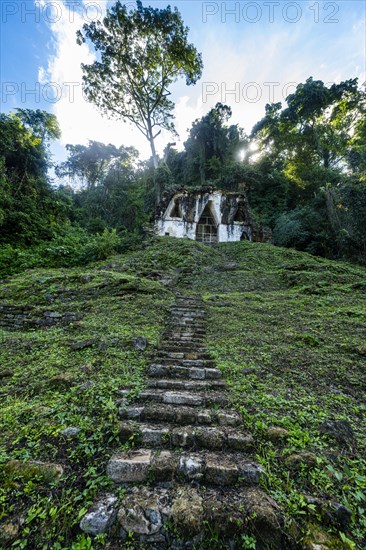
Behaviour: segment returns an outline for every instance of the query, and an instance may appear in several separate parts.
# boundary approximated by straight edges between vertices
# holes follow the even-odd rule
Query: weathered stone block
[[[227,412],[220,412],[216,415],[220,425],[235,426],[241,423],[241,418],[239,414],[234,412],[231,413]]]
[[[163,402],[168,404],[181,405],[189,405],[198,406],[202,405],[203,401],[202,397],[195,395],[187,393],[170,392],[166,392],[163,396]]]
[[[212,427],[201,427],[197,429],[196,434],[197,445],[204,448],[211,449],[221,449],[224,445],[226,441],[226,436],[225,432],[216,428]]]
[[[171,518],[175,527],[182,534],[191,536],[200,533],[203,527],[203,503],[202,498],[194,488],[184,488],[179,491],[174,499],[171,510]]]
[[[147,445],[158,446],[167,443],[169,440],[169,428],[159,428],[152,426],[145,426],[147,427],[142,427],[140,432],[142,444]]]
[[[217,457],[208,456],[206,459],[206,474],[205,476],[206,482],[219,485],[230,485],[235,484],[238,478],[238,468],[232,461],[228,460],[221,456]]]
[[[178,459],[172,452],[168,451],[162,451],[156,454],[152,460],[151,471],[154,480],[159,481],[166,481],[171,479],[176,471]]]
[[[80,525],[81,530],[93,536],[108,532],[113,524],[117,514],[115,507],[118,498],[112,494],[108,494],[96,502],[82,519]]]
[[[176,428],[172,430],[171,439],[172,444],[177,447],[191,447],[194,445],[195,437],[195,432],[193,428]]]
[[[205,369],[201,368],[190,368],[189,372],[188,370],[189,376],[191,378],[197,380],[204,380],[205,378]]]
[[[168,375],[170,370],[169,366],[158,364],[151,364],[148,368],[148,374],[149,376],[158,377],[163,377]]]
[[[139,419],[144,411],[145,407],[140,407],[133,406],[129,407],[124,407],[119,410],[119,414],[120,418],[125,419]]]
[[[75,427],[69,427],[60,431],[59,433],[64,436],[68,438],[73,438],[77,436],[80,432],[81,431],[79,428]]]
[[[118,454],[111,457],[107,466],[107,475],[110,476],[113,481],[117,483],[126,482],[138,482],[146,480],[152,459],[152,452],[149,450],[136,450]]]
[[[182,474],[182,475],[190,480],[198,480],[202,479],[205,470],[205,466],[203,458],[198,456],[186,455],[182,455],[180,459],[178,469],[178,473]]]
[[[246,483],[251,484],[255,484],[259,483],[261,476],[264,472],[263,468],[259,465],[255,463],[245,463],[238,465],[240,478]]]
[[[159,532],[162,527],[162,518],[160,508],[158,495],[150,494],[146,491],[145,492],[128,495],[125,499],[122,506],[118,512],[118,519],[123,530],[127,532],[131,532],[137,535],[152,535]]]
[[[187,407],[180,407],[176,409],[175,419],[177,423],[184,424],[194,424],[196,419],[196,417],[195,410],[193,410]]]
[[[197,423],[200,424],[210,424],[212,421],[212,416],[210,412],[208,411],[199,411],[197,414]]]
[[[222,378],[222,374],[220,370],[213,368],[206,368],[205,371],[205,377],[208,379],[220,379]]]
[[[254,441],[253,437],[249,434],[231,433],[232,434],[228,434],[228,443],[229,447],[235,450],[248,450],[252,449],[254,442]]]
[[[174,422],[175,418],[176,409],[171,406],[167,405],[161,405],[158,404],[154,405],[150,405],[144,408],[143,419],[145,420],[169,422]]]

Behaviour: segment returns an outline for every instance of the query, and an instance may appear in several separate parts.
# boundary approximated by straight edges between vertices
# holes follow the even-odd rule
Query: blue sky
[[[176,84],[173,89],[177,129],[183,142],[193,120],[202,116],[219,101],[229,104],[233,110],[232,123],[237,123],[249,132],[255,122],[263,116],[265,104],[274,101],[283,101],[285,96],[293,91],[296,84],[311,76],[329,83],[357,77],[361,86],[365,81],[365,32],[366,2],[362,0],[322,1],[308,0],[288,1],[284,0],[220,1],[179,0],[174,2],[147,0],[143,4],[162,8],[169,3],[178,7],[186,24],[190,27],[190,39],[203,54],[204,69],[201,81],[193,87],[188,87],[182,82]],[[88,139],[136,146],[144,159],[149,155],[149,149],[140,133],[121,121],[110,121],[101,117],[94,107],[84,101],[81,91],[81,62],[91,63],[95,54],[85,45],[81,47],[76,44],[75,33],[84,23],[101,17],[111,3],[97,0],[1,0],[0,66],[1,76],[1,112],[9,112],[17,107],[40,108],[55,113],[61,126],[62,139],[52,147],[56,160],[64,160],[66,143],[87,143]],[[157,144],[159,152],[172,139],[163,133]],[[135,2],[128,0],[127,4],[133,8]]]

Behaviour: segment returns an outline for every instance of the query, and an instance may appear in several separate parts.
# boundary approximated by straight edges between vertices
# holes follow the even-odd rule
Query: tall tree
[[[231,107],[218,102],[207,114],[200,119],[194,121],[187,140],[184,145],[187,155],[187,177],[189,183],[199,183],[204,184],[207,179],[213,180],[217,178],[221,173],[223,166],[227,163],[236,159],[239,150],[243,147],[247,140],[243,130],[236,125],[232,125],[228,126],[228,122],[232,114]],[[200,181],[196,181],[199,174]]]
[[[89,191],[95,188],[97,185],[102,184],[112,165],[117,163],[120,164],[127,163],[129,166],[138,155],[137,151],[132,147],[117,147],[111,144],[107,145],[96,141],[89,141],[88,146],[67,144],[66,148],[69,154],[67,160],[57,166],[56,171],[57,176],[62,177],[68,177],[75,182],[79,183]]]
[[[174,132],[174,125],[172,121],[174,104],[170,97],[169,87],[180,77],[185,77],[187,85],[194,84],[200,78],[202,71],[202,63],[201,56],[192,44],[188,42],[188,27],[184,26],[181,16],[177,8],[154,9],[150,7],[143,7],[142,2],[138,0],[136,9],[130,11],[119,1],[108,11],[104,20],[85,24],[77,36],[79,45],[89,39],[93,44],[95,49],[100,55],[100,59],[89,65],[82,64],[84,74],[83,79],[86,97],[108,116],[128,120],[136,126],[149,142],[151,150],[154,166],[159,166],[155,146],[155,139],[163,129]]]
[[[68,159],[57,167],[56,174],[60,177],[66,176],[82,185],[73,195],[75,207],[75,216],[78,222],[92,232],[99,231],[108,228],[135,230],[141,229],[145,220],[143,189],[139,180],[139,173],[135,165],[139,153],[132,147],[117,147],[111,144],[107,145],[99,142],[90,141],[88,146],[80,145],[66,145],[69,153]]]

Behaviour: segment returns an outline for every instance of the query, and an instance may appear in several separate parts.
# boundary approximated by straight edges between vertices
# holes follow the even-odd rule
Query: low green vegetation
[[[365,271],[339,263],[333,263],[265,245],[257,246],[234,244],[222,248],[226,261],[231,263],[233,271],[222,271],[215,279],[215,293],[205,293],[210,313],[209,345],[232,390],[235,402],[258,441],[257,457],[267,472],[264,484],[277,503],[288,512],[287,529],[300,525],[311,531],[310,523],[325,522],[335,533],[343,527],[321,513],[321,507],[332,500],[341,503],[352,511],[352,522],[343,537],[350,537],[349,548],[361,547],[365,544],[366,526],[366,470],[365,451],[366,433],[364,393],[366,386],[366,357],[365,338],[366,316],[365,300],[366,284]]]
[[[82,267],[32,269],[2,280],[0,294],[1,352],[0,375],[0,518],[1,548],[69,549],[114,548],[116,543],[104,536],[93,539],[81,533],[78,522],[99,493],[113,489],[104,471],[110,454],[121,447],[118,434],[118,390],[129,387],[137,392],[143,387],[145,367],[151,362],[175,292],[203,295],[208,310],[207,343],[230,387],[234,403],[255,437],[257,459],[266,471],[262,484],[284,512],[286,533],[290,533],[296,547],[305,548],[307,543],[326,537],[328,548],[362,549],[366,541],[365,381],[366,269],[348,264],[333,262],[295,251],[262,244],[244,242],[208,247],[192,241],[165,238],[157,239],[137,251],[122,254]],[[349,522],[323,510],[333,502],[344,505],[352,513]],[[243,539],[243,548],[256,548],[251,536]],[[115,493],[123,500],[123,488]]]

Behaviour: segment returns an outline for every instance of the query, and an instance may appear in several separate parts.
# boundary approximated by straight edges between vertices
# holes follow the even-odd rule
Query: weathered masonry
[[[209,190],[209,191],[186,192],[176,193],[173,197],[165,198],[161,205],[161,210],[155,224],[156,232],[159,236],[170,236],[180,238],[187,238],[205,243],[226,242],[239,241],[245,239],[251,241],[253,237],[247,200],[245,194],[241,193],[227,192]]]

